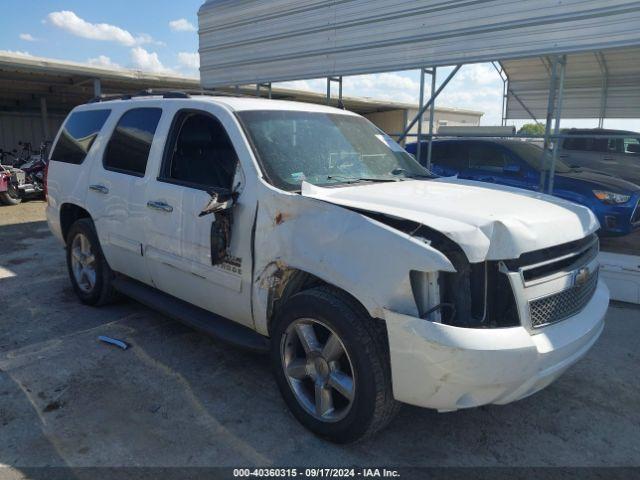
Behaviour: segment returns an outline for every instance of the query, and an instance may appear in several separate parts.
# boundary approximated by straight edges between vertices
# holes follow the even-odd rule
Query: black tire
[[[105,259],[92,220],[88,218],[83,218],[76,221],[70,228],[67,236],[66,245],[66,257],[69,276],[74,290],[76,294],[82,303],[93,306],[101,306],[111,303],[118,297],[112,285],[113,273]],[[81,288],[73,272],[72,259],[72,247],[74,240],[78,235],[84,235],[88,240],[90,244],[90,249],[95,259],[95,282],[92,288],[88,290]]]
[[[20,204],[22,202],[22,198],[19,193],[18,189],[13,185],[9,185],[9,190],[4,192],[0,193],[0,203],[8,206],[12,206]]]
[[[337,443],[351,443],[369,438],[388,424],[399,410],[400,404],[393,398],[387,333],[385,324],[380,320],[371,318],[358,302],[337,289],[329,287],[317,287],[297,294],[290,298],[278,313],[272,332],[271,362],[278,386],[287,405],[298,421],[321,438]],[[288,339],[287,332],[289,326],[303,319],[312,319],[328,326],[339,338],[353,368],[354,393],[352,402],[344,418],[331,422],[320,420],[305,409],[294,391],[286,374],[282,352]]]

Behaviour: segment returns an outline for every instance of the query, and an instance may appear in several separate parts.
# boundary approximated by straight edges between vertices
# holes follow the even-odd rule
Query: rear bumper
[[[468,329],[438,324],[385,310],[389,338],[394,397],[399,401],[423,407],[449,411],[489,404],[505,404],[528,396],[546,387],[588,352],[601,334],[609,301],[609,292],[604,283],[600,282],[592,299],[580,313],[564,321],[544,328],[532,335],[523,327],[496,329]]]

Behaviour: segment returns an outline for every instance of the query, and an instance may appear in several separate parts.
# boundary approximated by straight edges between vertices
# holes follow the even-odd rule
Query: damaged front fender
[[[410,270],[429,272],[456,271],[447,257],[423,240],[415,238],[356,212],[322,201],[294,194],[285,194],[267,189],[258,208],[255,237],[253,294],[256,329],[263,334],[268,335],[269,303],[276,289],[281,288],[287,271],[294,270],[305,272],[345,291],[357,299],[373,317],[384,318],[385,308],[415,316],[417,310],[410,283]]]

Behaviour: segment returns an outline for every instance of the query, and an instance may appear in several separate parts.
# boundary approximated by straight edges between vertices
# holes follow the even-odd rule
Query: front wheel
[[[17,205],[22,202],[22,198],[20,195],[19,190],[14,184],[9,184],[7,191],[0,193],[0,203],[10,206]]]
[[[359,304],[338,290],[327,287],[320,287],[298,293],[288,300],[278,315],[272,337],[271,359],[277,383],[286,403],[298,421],[319,436],[338,443],[349,443],[369,437],[385,426],[394,416],[399,404],[393,399],[386,329],[381,321],[369,317]]]

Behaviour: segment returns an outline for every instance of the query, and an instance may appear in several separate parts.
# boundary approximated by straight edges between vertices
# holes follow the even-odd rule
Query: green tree
[[[519,129],[518,134],[529,135],[533,135],[544,136],[545,132],[545,125],[536,123],[526,123]]]

